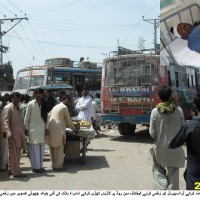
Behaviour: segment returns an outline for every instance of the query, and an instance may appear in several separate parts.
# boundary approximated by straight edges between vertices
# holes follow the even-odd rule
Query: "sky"
[[[24,0],[0,0],[0,18],[3,23],[1,25],[1,31],[8,32],[2,38],[2,45],[9,47],[8,52],[3,55],[3,64],[11,60],[15,78],[18,70],[29,66],[44,65],[46,59],[60,57],[70,58],[72,60],[79,61],[80,57],[88,58],[92,62],[98,62],[102,63],[104,58],[108,57],[110,52],[116,51],[118,45],[132,50],[139,50],[139,41],[143,41],[144,48],[154,48],[154,19],[158,19],[157,22],[159,22],[160,8],[160,0],[96,0],[36,0],[32,1]],[[28,18],[21,21],[17,20],[12,21],[4,19],[17,18]],[[159,43],[159,26],[158,24],[157,35],[157,43]]]

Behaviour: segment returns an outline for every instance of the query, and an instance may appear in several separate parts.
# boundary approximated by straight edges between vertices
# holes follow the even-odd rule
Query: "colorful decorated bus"
[[[194,67],[187,67],[183,69],[179,65],[179,69],[175,66],[160,65],[160,55],[144,54],[134,53],[136,54],[118,55],[104,60],[102,71],[102,79],[101,96],[103,107],[101,116],[103,122],[113,122],[118,124],[119,133],[122,135],[134,134],[136,126],[136,124],[142,124],[149,125],[151,111],[159,102],[159,98],[157,94],[158,87],[162,85],[170,85],[173,90],[173,97],[175,102],[183,108],[186,118],[189,118],[190,113],[192,106],[192,100],[197,91],[199,69]],[[187,78],[184,83],[183,79],[178,79],[178,76],[183,76],[183,70],[185,73],[185,77],[191,77],[188,81],[192,84],[187,85]],[[193,78],[193,85],[191,79],[191,78]],[[186,73],[187,70],[188,76]]]

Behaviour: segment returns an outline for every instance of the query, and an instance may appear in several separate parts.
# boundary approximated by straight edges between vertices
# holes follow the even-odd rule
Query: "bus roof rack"
[[[119,46],[118,47],[117,51],[111,51],[109,54],[109,58],[111,53],[114,55],[112,56],[130,55],[133,54],[143,55],[145,51],[146,52],[150,52],[150,54],[152,54],[151,51],[152,53],[154,49],[153,48],[138,50],[132,50]]]

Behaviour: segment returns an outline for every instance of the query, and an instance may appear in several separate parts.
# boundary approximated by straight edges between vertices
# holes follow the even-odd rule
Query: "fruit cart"
[[[74,122],[75,127],[78,131],[79,132],[78,135],[76,135],[71,131],[72,130],[67,128],[66,131],[66,135],[65,152],[65,156],[70,157],[80,157],[81,159],[81,163],[84,164],[86,163],[86,158],[87,146],[94,137],[95,132],[92,126],[86,125],[88,124],[81,123],[81,119],[80,121],[79,118],[72,118],[73,124]]]

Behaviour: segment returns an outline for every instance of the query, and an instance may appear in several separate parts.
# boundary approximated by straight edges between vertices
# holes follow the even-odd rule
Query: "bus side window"
[[[179,81],[178,76],[178,72],[176,70],[175,75],[176,87],[179,87]]]
[[[193,87],[196,86],[197,82],[196,81],[196,77],[195,70],[192,68],[188,68],[187,73],[187,77],[189,80],[189,86]]]
[[[199,84],[199,74],[197,70],[195,70],[195,85],[198,86]]]
[[[168,71],[168,82],[170,87],[172,87],[172,85],[171,74],[169,70]]]
[[[191,80],[192,88],[194,85],[193,74],[192,76],[191,74]]]
[[[92,79],[92,74],[91,73],[87,73],[86,75],[85,73],[85,86],[86,86],[91,90],[93,90],[94,86],[93,88]]]
[[[85,85],[84,75],[76,75],[72,74],[72,76],[71,80],[74,91],[75,92],[76,90],[78,94],[76,94],[80,97],[82,94],[82,89]]]
[[[172,65],[171,64],[168,68],[168,74],[169,72],[168,77],[168,82],[170,78],[171,83],[169,81],[169,85],[170,83],[172,88],[173,87],[176,87],[176,82],[175,67]]]
[[[187,87],[191,87],[190,86],[189,73],[188,75],[187,73]]]
[[[185,86],[187,86],[187,80],[186,73],[181,73],[181,86],[187,87]]]
[[[191,75],[192,87],[195,87],[196,86],[195,75],[195,69],[191,69]]]

